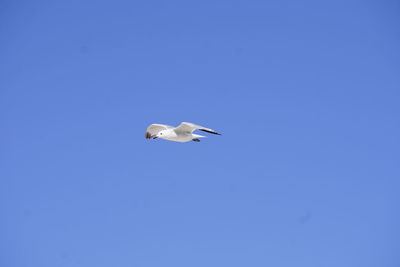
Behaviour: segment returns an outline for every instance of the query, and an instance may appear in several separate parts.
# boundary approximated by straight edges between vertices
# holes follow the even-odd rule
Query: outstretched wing
[[[161,131],[169,128],[173,128],[172,126],[160,124],[152,124],[147,128],[146,132],[146,136],[145,134],[146,139],[150,139],[151,137],[152,136],[157,134]]]
[[[186,122],[182,122],[179,126],[175,128],[175,132],[187,133],[191,133],[196,130],[199,130],[214,134],[218,135],[222,135],[221,134],[211,129],[198,125],[191,123]]]

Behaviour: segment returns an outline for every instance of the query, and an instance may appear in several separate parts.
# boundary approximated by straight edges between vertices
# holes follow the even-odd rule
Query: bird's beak
[[[156,139],[159,137],[155,135],[154,135],[152,136],[151,137],[151,138]]]

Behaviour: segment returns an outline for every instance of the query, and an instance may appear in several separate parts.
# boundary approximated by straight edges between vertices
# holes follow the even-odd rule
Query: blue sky
[[[0,265],[9,267],[102,266],[179,267],[227,266],[324,267],[362,266],[397,267],[400,263],[399,249],[400,129],[400,34],[399,3],[395,1],[194,1],[5,1],[0,2],[0,118],[1,122],[0,143]],[[144,138],[145,128],[152,123],[179,124],[183,120],[213,128],[224,135],[184,144]]]

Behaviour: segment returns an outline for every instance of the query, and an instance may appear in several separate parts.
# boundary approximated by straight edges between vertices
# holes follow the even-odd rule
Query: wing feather
[[[202,126],[187,122],[182,122],[179,126],[175,128],[175,132],[180,132],[191,133],[196,130],[199,130],[214,134],[218,135],[222,135],[221,134],[209,128],[204,127]]]

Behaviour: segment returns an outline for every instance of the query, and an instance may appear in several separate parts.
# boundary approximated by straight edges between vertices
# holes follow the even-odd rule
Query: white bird
[[[145,135],[146,139],[151,139],[151,138],[155,139],[159,138],[172,141],[181,142],[186,142],[191,141],[200,142],[200,138],[206,137],[197,134],[193,134],[193,131],[198,130],[218,135],[222,135],[211,129],[191,123],[186,122],[182,122],[178,127],[168,126],[170,125],[156,124],[152,124],[148,127]]]

